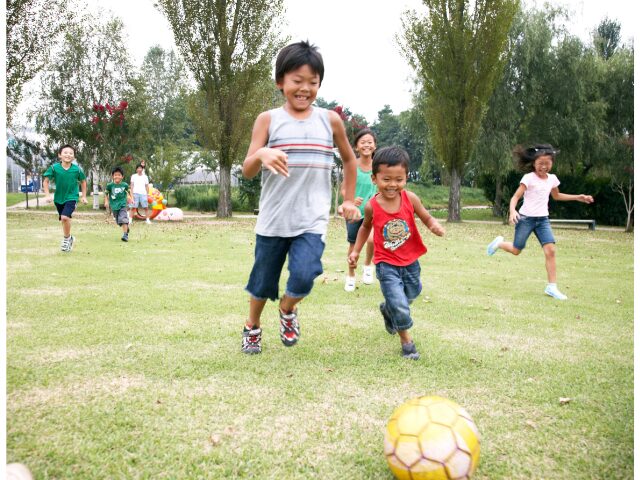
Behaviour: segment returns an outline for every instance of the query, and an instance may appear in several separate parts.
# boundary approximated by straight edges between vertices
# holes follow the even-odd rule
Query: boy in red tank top
[[[376,272],[385,301],[379,305],[384,320],[386,330],[391,334],[399,333],[403,357],[415,360],[419,359],[419,354],[408,330],[414,325],[410,313],[410,303],[421,293],[420,268],[418,258],[428,251],[421,238],[414,219],[416,214],[434,235],[443,236],[446,232],[436,219],[432,217],[415,194],[404,190],[406,184],[409,167],[409,157],[406,151],[399,147],[393,146],[375,151],[372,168],[372,179],[378,189],[378,193],[366,204],[364,220],[360,229],[352,252],[347,259],[351,267],[355,269],[362,248],[366,242],[372,228],[374,232],[374,261]]]

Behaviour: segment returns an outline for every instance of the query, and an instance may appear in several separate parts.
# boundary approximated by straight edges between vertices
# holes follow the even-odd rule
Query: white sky
[[[364,115],[370,123],[374,122],[380,109],[388,103],[396,114],[410,108],[413,72],[401,55],[395,39],[401,28],[400,16],[407,8],[421,10],[421,0],[322,0],[285,0],[288,24],[282,26],[282,31],[289,34],[292,41],[307,39],[319,47],[325,61],[325,76],[319,95],[329,101],[334,100],[355,112]],[[145,54],[152,45],[158,44],[164,48],[175,48],[173,36],[167,21],[153,5],[153,0],[85,0],[90,9],[108,9],[123,19],[128,37],[128,46],[135,64],[140,65]],[[585,40],[589,38],[589,34],[606,15],[622,24],[622,40],[626,43],[634,34],[634,0],[550,0],[552,5],[564,5],[572,12],[570,30]],[[542,6],[544,0],[525,0],[528,5]]]

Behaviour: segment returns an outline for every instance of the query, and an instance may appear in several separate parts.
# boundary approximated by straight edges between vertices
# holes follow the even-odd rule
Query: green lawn
[[[570,298],[563,303],[544,296],[544,259],[534,237],[520,258],[501,253],[487,258],[484,247],[496,234],[512,237],[512,227],[496,224],[446,224],[447,236],[440,238],[424,233],[429,252],[422,260],[424,291],[412,307],[415,326],[412,332],[423,358],[417,362],[401,359],[398,338],[387,335],[377,308],[382,296],[377,285],[361,286],[352,295],[342,291],[346,249],[344,222],[332,220],[323,261],[325,272],[300,308],[302,341],[288,350],[278,339],[276,305],[269,303],[264,311],[264,353],[249,358],[240,353],[240,330],[248,311],[244,288],[252,263],[254,219],[193,219],[181,224],[134,224],[129,244],[120,241],[120,230],[103,214],[74,216],[75,247],[69,255],[59,251],[60,227],[53,212],[36,213],[7,213],[7,461],[27,463],[38,479],[189,479],[193,478],[340,479],[391,479],[382,451],[383,428],[394,407],[416,395],[437,394],[458,402],[471,413],[483,437],[478,479],[628,479],[633,477],[633,236],[618,232],[557,229],[559,286]]]

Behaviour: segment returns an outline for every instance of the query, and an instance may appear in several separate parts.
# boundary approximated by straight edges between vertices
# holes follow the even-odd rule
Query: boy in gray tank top
[[[333,163],[333,144],[338,147],[344,166],[344,181],[345,193],[342,207],[346,220],[358,220],[361,214],[354,204],[354,195],[356,175],[356,160],[347,138],[343,123],[337,113],[312,106],[324,75],[323,60],[316,47],[305,41],[288,45],[277,55],[275,73],[276,84],[285,97],[284,107],[261,113],[256,119],[248,152],[243,164],[243,175],[249,179],[262,172],[262,187],[256,231],[255,261],[246,289],[250,296],[249,316],[243,330],[242,352],[249,354],[261,353],[261,315],[267,300],[279,298],[278,285],[284,263],[288,256],[289,277],[285,292],[279,301],[280,337],[286,347],[297,343],[300,333],[296,305],[311,292],[314,279],[323,272],[321,262],[331,203],[331,171]]]

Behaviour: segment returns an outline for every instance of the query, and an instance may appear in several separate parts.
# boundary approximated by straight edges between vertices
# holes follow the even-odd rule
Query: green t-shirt
[[[377,186],[372,182],[371,177],[372,171],[363,171],[358,165],[357,170],[357,175],[355,193],[355,198],[362,197],[363,200],[359,207],[362,218],[364,218],[364,208],[369,199],[377,193]]]
[[[72,163],[69,168],[65,170],[60,162],[50,166],[42,176],[51,178],[49,179],[55,184],[54,203],[63,204],[68,201],[77,201],[79,198],[79,187],[78,182],[86,179],[84,172],[77,164]]]
[[[115,212],[116,211],[122,208],[126,208],[127,204],[127,194],[129,191],[129,185],[125,182],[122,181],[119,183],[112,182],[106,185],[106,192],[109,196],[109,202],[111,210]]]

